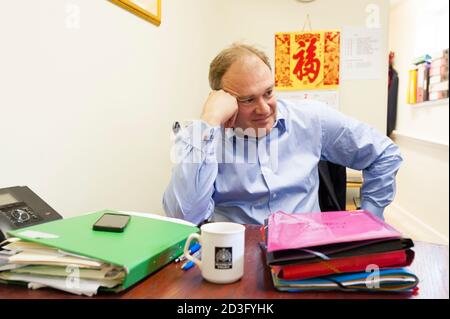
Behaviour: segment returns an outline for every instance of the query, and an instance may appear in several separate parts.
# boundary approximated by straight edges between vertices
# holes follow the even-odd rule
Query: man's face
[[[260,59],[257,56],[249,55],[232,64],[223,77],[222,82],[223,90],[231,94],[237,98],[238,104],[238,114],[235,123],[234,128],[240,128],[243,130],[252,129],[258,137],[258,129],[263,129],[263,134],[267,134],[271,130],[276,119],[276,99],[273,92],[274,84],[271,71],[267,65]]]

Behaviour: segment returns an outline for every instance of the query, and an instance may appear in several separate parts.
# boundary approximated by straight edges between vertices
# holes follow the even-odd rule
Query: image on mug
[[[232,253],[232,247],[215,247],[215,269],[232,269],[233,258]]]

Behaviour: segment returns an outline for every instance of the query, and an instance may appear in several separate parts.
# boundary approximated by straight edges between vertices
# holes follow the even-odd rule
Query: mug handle
[[[190,256],[189,250],[192,239],[198,239],[196,240],[200,242],[200,235],[197,233],[194,233],[190,234],[186,242],[184,249],[184,255],[186,258],[187,259],[193,262],[201,269],[201,261],[191,255]]]

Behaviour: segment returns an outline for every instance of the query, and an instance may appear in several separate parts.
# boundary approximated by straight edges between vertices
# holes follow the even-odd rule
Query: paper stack
[[[410,265],[414,261],[413,243],[411,239],[403,238],[399,232],[380,219],[365,211],[290,214],[279,212],[270,215],[262,232],[264,241],[262,245],[265,251],[267,263],[270,268],[274,285],[278,290],[293,292],[297,291],[332,290],[382,292],[413,292],[418,284],[418,278],[413,274],[404,268]]]
[[[1,244],[0,257],[0,281],[9,282],[22,282],[32,289],[36,289],[44,287],[50,287],[62,290],[79,295],[94,296],[100,287],[113,288],[122,284],[125,277],[125,273],[124,268],[101,262],[97,260],[76,255],[36,243],[23,241],[17,238],[9,238]]]
[[[50,222],[8,232],[10,237],[0,245],[0,282],[26,285],[32,289],[49,287],[80,295],[93,296],[99,291],[119,292],[134,285],[181,255],[188,235],[199,231],[198,227],[187,222],[150,214],[127,212],[131,217],[126,229],[119,233],[93,230],[93,226],[103,214],[121,213],[106,210]]]

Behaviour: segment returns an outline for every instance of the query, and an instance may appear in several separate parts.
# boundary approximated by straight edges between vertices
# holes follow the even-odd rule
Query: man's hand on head
[[[212,91],[209,95],[205,103],[201,117],[202,120],[213,126],[233,127],[238,113],[238,106],[237,99],[232,95],[222,90]]]

